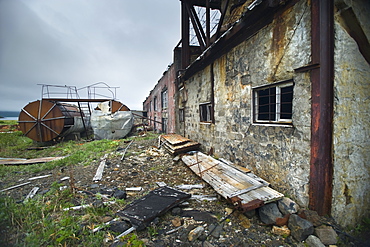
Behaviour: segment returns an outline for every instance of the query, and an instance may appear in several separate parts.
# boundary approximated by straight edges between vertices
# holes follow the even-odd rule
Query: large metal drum
[[[63,136],[63,132],[64,133],[73,126],[75,121],[75,117],[81,117],[80,111],[77,106],[72,105],[68,104],[63,104],[59,102],[46,100],[37,100],[26,105],[21,111],[18,119],[19,125],[21,130],[26,136],[35,141],[41,142],[45,142],[50,141],[58,137]]]

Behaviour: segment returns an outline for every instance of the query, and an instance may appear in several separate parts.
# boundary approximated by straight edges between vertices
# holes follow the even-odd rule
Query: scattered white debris
[[[204,185],[200,184],[193,184],[195,185],[187,184],[184,184],[176,186],[176,188],[184,190],[199,189],[205,188],[204,187]]]
[[[66,176],[68,177],[64,177],[60,179],[60,181],[64,181],[70,179],[70,177]]]
[[[29,199],[33,198],[37,192],[40,188],[38,187],[34,187],[29,193],[26,197],[24,201],[25,202]]]
[[[34,180],[48,177],[52,176],[52,174],[47,174],[49,175],[44,175],[30,178],[27,179],[29,180]]]
[[[8,188],[0,190],[0,192],[2,192],[16,188],[26,185],[32,183],[30,182],[25,182],[27,183],[23,183],[18,185],[12,186]]]

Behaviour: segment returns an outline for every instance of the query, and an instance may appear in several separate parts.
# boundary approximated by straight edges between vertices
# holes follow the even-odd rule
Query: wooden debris
[[[26,182],[21,184],[13,186],[12,186],[8,188],[0,190],[0,192],[8,191],[9,190],[23,186],[32,183],[30,182]]]
[[[161,135],[160,138],[161,145],[159,146],[163,146],[170,154],[176,155],[190,151],[198,150],[200,145],[198,142],[195,142],[189,139],[177,134],[168,134],[164,135]]]
[[[276,191],[269,187],[267,182],[254,175],[250,176],[248,175],[252,173],[246,173],[243,171],[230,165],[215,159],[200,152],[192,152],[194,153],[184,155],[182,158],[183,162],[195,173],[199,176],[217,191],[220,195],[236,204],[237,203],[239,207],[243,207],[243,205],[248,205],[248,209],[254,206],[259,206],[283,198],[283,194]],[[251,202],[254,205],[250,205]]]
[[[106,157],[107,159],[108,154],[105,154],[100,163],[95,175],[93,179],[93,181],[99,181],[103,178],[102,177],[105,166],[106,162]]]
[[[15,159],[17,158],[2,159],[0,160],[0,164],[7,165],[28,165],[40,163],[44,163],[62,159],[66,157],[67,156],[63,156],[61,157],[47,157],[31,159]]]
[[[122,153],[121,162],[124,158],[125,154],[127,150],[133,142],[133,139],[127,146],[124,150],[123,155]]]

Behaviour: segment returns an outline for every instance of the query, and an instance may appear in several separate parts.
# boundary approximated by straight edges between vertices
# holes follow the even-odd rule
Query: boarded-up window
[[[164,109],[168,107],[168,97],[167,90],[166,88],[163,92],[162,90],[161,96],[162,102],[161,101],[162,105],[162,109]]]

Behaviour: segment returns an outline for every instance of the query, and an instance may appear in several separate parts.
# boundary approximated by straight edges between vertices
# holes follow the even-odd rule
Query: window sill
[[[213,124],[211,123],[213,122],[200,122],[200,124],[209,125]]]
[[[276,123],[252,123],[253,126],[258,126],[273,127],[286,127],[290,128],[294,127],[293,124],[283,123],[282,124]]]

